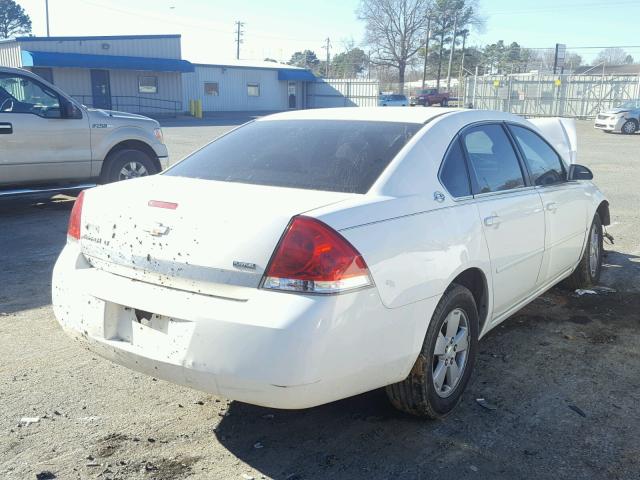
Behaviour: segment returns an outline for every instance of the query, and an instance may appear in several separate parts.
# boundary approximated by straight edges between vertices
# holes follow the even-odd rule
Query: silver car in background
[[[381,106],[406,106],[410,103],[405,95],[397,94],[389,94],[385,95],[380,95],[378,104]]]
[[[609,133],[613,132],[627,134],[633,134],[640,130],[640,99],[636,100],[629,100],[611,109],[599,113],[596,117],[594,127]]]

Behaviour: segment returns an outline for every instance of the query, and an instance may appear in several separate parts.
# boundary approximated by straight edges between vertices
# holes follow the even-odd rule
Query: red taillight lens
[[[81,220],[82,210],[84,195],[84,191],[81,191],[76,200],[72,208],[68,226],[68,238],[79,240],[81,235]]]
[[[338,293],[343,291],[373,285],[367,265],[358,251],[343,237],[337,232],[318,220],[309,217],[297,216],[292,219],[274,253],[266,272],[263,284],[263,288],[314,293]]]

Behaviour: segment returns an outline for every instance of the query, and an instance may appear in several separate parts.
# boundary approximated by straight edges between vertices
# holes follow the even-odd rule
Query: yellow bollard
[[[202,119],[203,117],[202,105],[202,101],[199,99],[195,101],[196,118]]]
[[[191,99],[189,101],[189,111],[191,116],[195,116],[195,100]]]

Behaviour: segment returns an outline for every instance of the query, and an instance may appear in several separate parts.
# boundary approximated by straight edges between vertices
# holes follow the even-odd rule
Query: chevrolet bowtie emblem
[[[150,228],[143,230],[151,235],[157,237],[165,235],[170,231],[170,227],[158,222],[158,223],[153,224]]]

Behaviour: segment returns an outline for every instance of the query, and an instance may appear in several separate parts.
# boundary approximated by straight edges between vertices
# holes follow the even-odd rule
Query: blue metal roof
[[[311,71],[307,70],[299,69],[301,70],[293,69],[278,69],[278,80],[295,81],[316,81],[317,79]]]
[[[14,39],[21,42],[46,41],[72,41],[95,40],[120,40],[151,39],[174,38],[181,38],[181,34],[164,34],[162,35],[134,35],[112,36],[66,36],[44,37],[29,36],[17,37]]]
[[[43,52],[22,50],[22,63],[24,67],[38,66],[51,67],[69,67],[138,70],[164,72],[194,72],[194,67],[189,61],[178,59],[101,55],[69,53]]]

